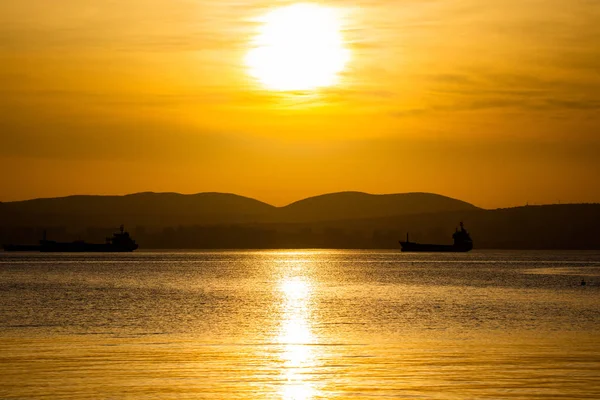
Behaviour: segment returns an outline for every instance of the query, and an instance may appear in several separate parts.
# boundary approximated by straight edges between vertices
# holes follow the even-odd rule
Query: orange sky
[[[282,1],[98,0],[34,0],[0,1],[0,201],[77,194],[121,194],[143,191],[232,192],[280,205],[311,195],[346,190],[386,193],[424,191],[448,195],[485,207],[558,202],[600,202],[600,45],[600,3],[583,0],[342,1],[318,2],[342,10],[344,29],[343,36],[352,58],[335,86],[313,92],[270,92],[248,75],[244,59],[257,28],[257,18],[278,6],[291,3]]]

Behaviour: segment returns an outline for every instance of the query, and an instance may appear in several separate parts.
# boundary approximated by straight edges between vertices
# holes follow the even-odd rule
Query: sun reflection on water
[[[317,391],[310,379],[310,374],[315,364],[314,348],[310,346],[316,342],[312,332],[310,316],[310,306],[311,286],[309,281],[305,276],[285,277],[279,286],[283,298],[281,327],[277,340],[282,345],[281,360],[283,364],[282,372],[284,384],[281,391],[281,397],[285,400],[308,400],[316,397]]]

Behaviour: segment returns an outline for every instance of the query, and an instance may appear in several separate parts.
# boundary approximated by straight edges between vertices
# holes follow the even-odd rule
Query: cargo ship
[[[464,227],[462,221],[460,224],[460,229],[457,229],[453,235],[454,242],[452,245],[430,244],[425,244],[410,242],[408,232],[407,235],[406,241],[399,241],[402,248],[402,252],[470,252],[473,248],[473,242],[468,232]]]
[[[40,245],[23,245],[5,244],[7,245],[3,245],[4,251],[13,252],[27,252],[40,251],[41,247]]]
[[[113,234],[112,238],[106,238],[106,243],[88,243],[84,241],[62,242],[47,240],[45,233],[43,238],[38,245],[4,245],[4,250],[11,252],[25,251],[54,252],[131,252],[138,249],[138,245],[125,230],[122,225],[119,232]]]

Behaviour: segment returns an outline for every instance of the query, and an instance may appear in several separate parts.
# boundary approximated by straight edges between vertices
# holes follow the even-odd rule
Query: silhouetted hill
[[[377,195],[358,192],[342,192],[308,198],[291,204],[280,209],[280,218],[286,221],[295,222],[309,222],[396,216],[401,215],[429,213],[472,210],[478,209],[474,205],[458,200],[436,194],[424,193],[416,193]]]
[[[138,225],[161,226],[199,224],[235,223],[257,221],[275,208],[260,201],[232,194],[214,193],[204,193],[192,195],[185,195],[174,193],[140,193],[124,196],[72,196],[61,198],[38,199],[18,202],[4,203],[0,211],[3,224],[12,225],[41,226],[48,225],[73,226],[104,226],[111,224],[118,227],[121,223]]]
[[[417,213],[477,209],[473,205],[438,195],[419,193],[384,195],[371,195],[363,193],[346,192],[320,196],[303,200],[282,208],[278,208],[256,200],[231,194],[209,193],[186,195],[171,193],[142,193],[123,196],[74,196],[59,198],[39,199],[1,204],[0,213],[4,225],[21,226],[34,226],[57,225],[70,227],[118,225],[122,224],[158,227],[203,224],[223,224],[257,222],[313,222],[317,221],[391,216]]]

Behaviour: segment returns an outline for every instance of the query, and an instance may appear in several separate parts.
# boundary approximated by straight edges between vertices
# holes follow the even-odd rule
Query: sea
[[[280,250],[276,251],[140,252],[128,254],[74,254],[0,253],[0,399],[270,399],[293,400],[326,399],[600,399],[600,252],[479,251],[463,254],[404,254],[397,251]]]

